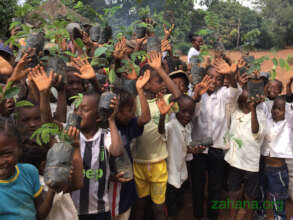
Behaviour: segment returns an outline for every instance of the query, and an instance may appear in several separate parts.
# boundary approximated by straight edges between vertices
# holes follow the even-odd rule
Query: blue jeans
[[[288,169],[286,163],[281,167],[271,167],[267,165],[262,162],[260,169],[260,199],[259,203],[261,208],[258,211],[258,219],[264,219],[266,210],[266,206],[265,202],[266,198],[266,195],[268,195],[272,205],[274,216],[274,220],[287,220],[286,215],[285,204],[288,197],[288,186],[289,182]]]

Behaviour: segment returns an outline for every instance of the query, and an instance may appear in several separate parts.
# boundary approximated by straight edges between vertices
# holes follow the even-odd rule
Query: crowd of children
[[[214,208],[212,204],[228,196],[232,202],[244,201],[257,202],[257,209],[246,206],[246,219],[265,219],[266,211],[262,204],[269,200],[273,202],[274,219],[287,219],[285,204],[289,196],[289,172],[286,162],[293,158],[293,133],[292,78],[286,86],[286,95],[282,95],[284,85],[278,79],[270,80],[267,75],[255,70],[249,75],[246,70],[252,66],[251,58],[246,53],[238,60],[232,60],[222,51],[216,50],[213,59],[206,58],[197,63],[204,40],[201,36],[191,36],[192,47],[188,54],[187,63],[172,55],[172,47],[168,40],[174,27],[164,30],[165,35],[159,49],[149,46],[156,34],[149,30],[140,38],[134,34],[132,39],[118,38],[111,56],[103,57],[108,63],[93,64],[93,51],[113,42],[110,36],[103,44],[90,36],[95,26],[84,28],[76,22],[68,25],[71,41],[56,39],[55,45],[68,60],[63,69],[52,71],[47,59],[40,59],[46,55],[49,59],[58,56],[43,48],[28,48],[30,42],[25,39],[19,41],[22,47],[18,48],[5,44],[5,39],[0,39],[0,79],[1,83],[0,134],[0,220],[62,219],[99,220],[157,219],[180,219],[180,212],[184,206],[184,193],[191,193],[194,219],[219,219],[219,209]],[[46,166],[48,152],[59,139],[55,134],[41,146],[34,133],[47,124],[55,124],[70,138],[73,148],[71,168],[67,183],[56,187],[45,181],[48,176]],[[131,54],[144,50],[147,54],[144,60],[136,60],[136,65],[130,63]],[[253,88],[257,91],[254,95],[250,85],[253,80],[260,81],[263,89]],[[108,101],[108,109],[102,108],[105,93],[114,95]],[[76,35],[80,36],[86,48],[82,50],[75,40]],[[231,208],[230,219],[236,219],[238,208]],[[71,125],[73,115],[80,118],[80,123]],[[112,72],[117,76],[114,82],[108,83]],[[191,187],[191,191],[185,191],[186,182]],[[135,65],[140,67],[140,72],[136,74]],[[31,104],[18,105],[25,100]],[[125,166],[119,165],[119,161],[127,162]],[[18,26],[10,34],[17,34]],[[122,68],[126,61],[128,68]],[[41,134],[43,140],[48,134]],[[155,23],[148,19],[150,26]],[[9,96],[14,91],[20,92]],[[15,53],[20,54],[16,60]]]

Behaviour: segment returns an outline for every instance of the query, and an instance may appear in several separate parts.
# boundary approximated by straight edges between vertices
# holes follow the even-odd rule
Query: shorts
[[[228,179],[228,191],[231,192],[235,192],[240,190],[241,189],[241,185],[244,184],[244,193],[251,199],[256,199],[257,197],[259,182],[259,172],[253,172],[239,169],[234,167],[230,167],[230,169]]]
[[[183,208],[184,204],[184,192],[182,188],[176,188],[173,186],[169,184],[167,184],[166,199],[166,203],[168,212],[168,216],[172,217],[176,217],[180,209]]]
[[[134,177],[139,198],[143,198],[149,196],[150,196],[153,202],[154,203],[159,205],[164,203],[165,202],[165,198],[166,188],[168,177],[167,165],[165,160],[155,163],[138,163],[134,162]]]

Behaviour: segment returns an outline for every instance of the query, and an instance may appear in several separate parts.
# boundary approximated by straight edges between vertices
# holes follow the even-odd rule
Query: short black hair
[[[182,62],[178,57],[173,56],[169,56],[168,58],[167,56],[167,62],[169,70],[169,73],[179,70],[179,66],[184,64]]]
[[[119,98],[119,109],[121,110],[123,107],[128,106],[131,104],[133,104],[133,101],[135,97],[129,92],[125,89],[120,87],[115,87],[113,90],[114,93],[118,96],[119,96],[120,100]]]
[[[82,96],[96,96],[97,100],[97,105],[99,105],[100,98],[100,94],[95,91],[96,90],[90,89],[82,94],[84,95]]]
[[[41,164],[41,162],[46,161],[47,154],[48,150],[46,147],[42,146],[32,145],[33,146],[25,145],[24,146],[22,150],[22,154],[20,157],[20,162],[23,163],[28,163],[33,165],[38,168]]]
[[[18,116],[23,109],[29,109],[36,108],[40,108],[40,104],[37,102],[33,100],[26,100],[33,104],[33,106],[27,106],[15,107],[14,113],[16,113],[15,115],[17,120]]]
[[[18,144],[22,143],[21,142],[21,137],[15,125],[15,123],[12,119],[0,116],[0,134],[1,134],[10,138],[13,139],[13,138],[16,139]]]
[[[189,37],[188,35],[189,40],[191,43],[197,39],[195,38],[201,37],[202,37],[202,36],[191,33],[190,35],[189,33]]]
[[[178,99],[177,97],[177,102],[179,106],[180,109],[180,104],[181,106],[184,101],[189,101],[195,104],[195,101],[189,96],[185,94],[182,94]]]
[[[283,84],[280,80],[276,79],[268,81],[271,82],[277,82],[279,85],[281,92],[283,91]]]

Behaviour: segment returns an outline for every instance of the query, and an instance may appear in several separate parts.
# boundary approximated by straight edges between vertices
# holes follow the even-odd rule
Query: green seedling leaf
[[[102,47],[97,49],[96,50],[94,56],[99,57],[104,54],[106,54],[106,52],[108,48],[104,47]]]
[[[73,96],[68,99],[70,100],[74,100],[73,103],[75,109],[77,109],[82,102],[83,98],[83,94],[81,93],[80,92],[77,96]]]
[[[286,68],[285,60],[281,58],[279,60],[280,67],[282,68]]]
[[[273,64],[276,66],[278,66],[278,60],[274,57],[272,60]]]
[[[116,75],[114,70],[112,69],[111,69],[108,76],[109,80],[109,81],[112,85],[114,83],[116,79]]]
[[[16,102],[15,107],[24,107],[29,106],[33,106],[35,105],[30,102],[26,100],[23,100],[21,101]]]
[[[83,42],[80,38],[76,38],[78,39],[75,39],[75,41],[80,48],[83,49],[85,47]]]
[[[274,80],[276,79],[276,74],[277,74],[275,69],[272,69],[271,74],[271,79]]]
[[[7,99],[13,98],[15,96],[19,93],[20,89],[21,88],[15,87],[11,87],[13,88],[6,89],[4,93],[4,98]]]
[[[242,148],[243,144],[243,141],[241,139],[237,138],[233,138],[233,139],[237,144],[239,148]]]
[[[65,51],[64,54],[72,57],[77,57],[77,55],[72,53],[73,52],[67,51]]]

